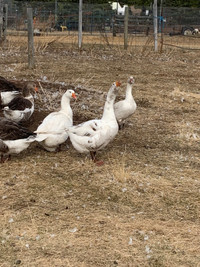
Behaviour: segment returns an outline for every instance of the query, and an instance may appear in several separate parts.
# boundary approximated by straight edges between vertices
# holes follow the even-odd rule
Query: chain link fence
[[[7,29],[13,31],[27,31],[27,18],[26,11],[27,7],[32,7],[33,11],[33,16],[34,30],[36,35],[48,33],[64,32],[77,34],[78,28],[78,18],[79,4],[60,2],[31,2],[4,0],[4,4],[8,4],[8,14]],[[117,11],[117,9],[112,9],[112,6],[108,4],[83,4],[83,34],[92,35],[101,35],[114,37],[123,35],[124,31],[124,14]],[[200,9],[196,8],[178,8],[166,7],[164,6],[161,10],[158,6],[158,32],[163,34],[165,42],[165,36],[171,36],[171,37],[179,35],[181,36],[200,37],[199,28],[200,30]],[[128,29],[129,39],[133,41],[133,37],[153,37],[153,20],[152,7],[137,7],[131,6],[129,8]],[[199,43],[200,39],[194,41]],[[176,40],[176,45],[179,45]],[[169,44],[169,39],[167,41]]]

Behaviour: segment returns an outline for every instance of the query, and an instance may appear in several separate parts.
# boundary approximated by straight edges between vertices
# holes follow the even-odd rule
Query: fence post
[[[125,7],[124,22],[124,49],[127,49],[128,47],[128,6]]]
[[[57,25],[58,11],[58,5],[57,0],[55,0],[55,27]]]
[[[164,40],[163,39],[164,35],[163,30],[163,25],[164,27],[163,22],[163,0],[161,0],[160,5],[160,25],[161,39],[160,44],[161,42],[160,48],[160,52],[162,52]]]
[[[0,0],[0,42],[2,41],[3,35],[2,37],[3,31],[3,0]]]
[[[3,18],[4,16],[3,25],[3,32],[4,40],[6,40],[7,34],[7,26],[8,12],[8,4],[5,4],[3,8]]]
[[[116,33],[115,24],[115,16],[116,16],[115,14],[112,18],[112,27],[113,37],[116,37]]]
[[[157,52],[158,50],[158,32],[157,34],[158,30],[158,25],[157,21],[158,23],[157,16],[157,0],[154,0],[153,9],[153,16],[154,32],[154,51]]]
[[[28,28],[28,65],[29,69],[33,68],[35,67],[34,56],[34,50],[33,33],[33,17],[32,8],[27,8],[27,12]]]
[[[161,33],[162,31],[162,26],[163,16],[162,18],[163,13],[163,9],[162,4],[163,6],[163,0],[160,0],[160,4],[159,17],[159,27],[158,32]]]
[[[79,29],[78,34],[78,45],[79,49],[81,49],[82,43],[82,0],[79,0],[79,24],[78,31]]]

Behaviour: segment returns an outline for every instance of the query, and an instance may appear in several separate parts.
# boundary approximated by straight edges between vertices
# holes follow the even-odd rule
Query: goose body
[[[15,84],[14,83],[7,80],[4,77],[0,76],[0,105],[2,106],[6,105],[14,98],[20,94],[20,87]]]
[[[77,151],[81,153],[85,153],[90,152],[92,159],[95,160],[95,155],[98,150],[102,149],[108,145],[108,143],[114,139],[118,132],[118,124],[114,112],[113,106],[117,91],[118,91],[118,87],[121,83],[117,82],[112,84],[112,85],[108,92],[106,101],[104,107],[103,115],[101,119],[97,119],[91,120],[69,128],[69,136],[73,146]]]
[[[32,135],[34,135],[34,133],[25,127],[22,126],[17,123],[2,117],[0,119],[0,139],[5,140],[12,140],[23,139],[27,138]]]
[[[0,139],[0,147],[1,159],[1,163],[5,161],[4,158],[4,156],[9,156],[9,157],[13,154],[18,154],[29,147],[29,146],[35,139],[35,137],[33,135],[32,138],[21,139],[15,140],[4,140]]]
[[[13,81],[8,81],[8,80],[1,76],[0,77],[0,92],[13,91],[19,91],[21,90],[21,86],[17,86],[16,83],[11,82]]]
[[[8,91],[4,92],[0,92],[0,98],[1,106],[4,106],[11,102],[14,98],[20,95],[20,92],[18,91]]]
[[[34,135],[32,138],[21,139],[15,140],[2,140],[0,139],[3,144],[7,147],[5,153],[4,151],[4,155],[18,154],[24,150],[27,149],[31,142],[32,143],[35,139]]]
[[[14,122],[1,117],[0,122],[0,148],[1,160],[3,163],[3,159],[4,155],[18,154],[29,146],[32,141],[33,143],[35,136],[35,134],[26,128],[21,126]]]
[[[119,125],[124,122],[124,120],[132,115],[135,111],[137,107],[137,106],[132,94],[132,88],[135,81],[133,77],[132,76],[128,79],[127,83],[126,94],[125,99],[118,102],[114,104],[114,109],[116,118],[119,124]]]
[[[73,115],[72,110],[70,105],[70,101],[72,98],[76,98],[75,92],[72,90],[67,90],[63,96],[62,95],[61,103],[61,107],[60,111],[56,112],[53,112],[48,115],[38,127],[36,131],[37,135],[36,140],[37,141],[48,151],[52,152],[57,150],[59,146],[60,145],[66,141],[68,137],[68,132],[64,130],[72,126],[73,124]]]
[[[25,86],[23,90],[23,95],[19,95],[12,99],[12,101],[7,104],[8,105],[3,108],[3,111],[5,118],[18,122],[26,121],[30,118],[34,111],[34,98],[32,94],[34,89],[33,84],[29,84]],[[37,91],[37,88],[35,88],[35,91]]]

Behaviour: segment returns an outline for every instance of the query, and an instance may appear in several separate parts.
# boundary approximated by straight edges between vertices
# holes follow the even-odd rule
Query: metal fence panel
[[[21,34],[26,34],[27,28],[27,17],[26,13],[27,7],[32,7],[33,11],[33,15],[34,31],[35,35],[44,35],[47,33],[56,33],[64,31],[69,34],[77,35],[78,29],[78,17],[79,7],[78,3],[54,2],[27,2],[21,1],[3,0],[4,4],[8,4],[8,30],[8,34],[14,34],[14,31]],[[124,14],[120,14],[108,4],[83,4],[83,35],[97,35],[107,37],[123,36],[124,31]],[[184,8],[166,7],[164,6],[161,11],[158,7],[158,19],[159,33],[161,33],[167,38],[166,36],[174,36],[178,35],[183,36],[187,35],[193,37],[194,31],[196,29],[200,29],[200,8]],[[133,45],[135,36],[136,37],[148,38],[148,36],[153,38],[153,19],[152,8],[148,7],[136,7],[131,6],[128,10],[129,14],[128,27],[128,34],[129,38],[128,45]],[[162,44],[169,43],[169,38],[166,42],[162,40]],[[109,43],[109,39],[105,39],[107,43]],[[180,41],[185,43],[186,39]],[[149,40],[144,42],[150,44]],[[178,45],[178,38],[175,45]],[[113,40],[112,42],[116,44]]]

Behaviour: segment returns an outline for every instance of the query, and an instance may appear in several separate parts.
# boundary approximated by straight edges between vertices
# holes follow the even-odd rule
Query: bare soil
[[[154,53],[151,46],[133,47],[124,52],[123,47],[106,44],[84,44],[80,52],[74,44],[55,39],[36,44],[35,69],[28,69],[26,43],[19,38],[8,37],[8,42],[0,47],[0,75],[15,82],[35,81],[39,88],[35,112],[26,126],[34,131],[45,116],[59,107],[62,94],[69,88],[73,88],[78,94],[78,100],[71,103],[74,115],[74,124],[94,118],[100,118],[103,110],[106,94],[113,81],[120,80],[122,84],[118,100],[124,97],[127,79],[130,75],[134,75],[136,82],[132,91],[138,106],[134,115],[126,121],[125,128],[119,132],[115,140],[102,151],[98,151],[98,157],[104,161],[104,165],[100,167],[95,165],[88,155],[79,154],[72,146],[69,140],[62,147],[62,151],[57,153],[46,152],[35,143],[25,151],[0,166],[0,266],[45,266],[152,266],[200,266],[200,222],[199,218],[200,196],[200,129],[199,125],[200,107],[200,51],[165,48],[162,53]]]

